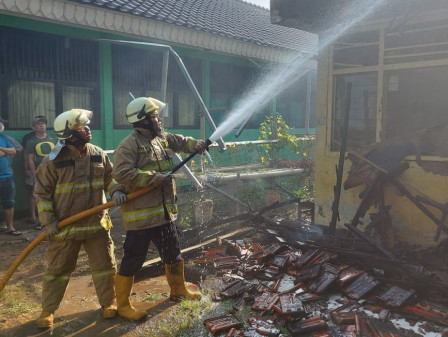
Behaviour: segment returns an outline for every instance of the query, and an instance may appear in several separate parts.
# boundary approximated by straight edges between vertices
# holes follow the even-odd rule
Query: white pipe
[[[298,175],[302,175],[306,171],[300,167],[295,169],[278,169],[260,172],[245,173],[233,174],[216,174],[210,173],[204,176],[198,176],[197,178],[200,180],[210,182],[223,182],[239,180],[249,180],[261,178],[268,178],[286,176]]]
[[[190,170],[186,165],[184,165],[180,168],[187,177],[198,190],[202,190],[203,187],[199,181]],[[182,159],[179,154],[175,153],[173,157],[173,159],[179,163],[183,160]]]

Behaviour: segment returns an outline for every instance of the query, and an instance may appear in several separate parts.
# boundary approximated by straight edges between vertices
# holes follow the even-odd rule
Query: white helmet
[[[75,131],[84,129],[90,122],[93,113],[90,111],[82,109],[72,109],[62,113],[55,118],[54,123],[54,130],[59,140],[65,140],[73,136],[73,134]]]
[[[165,108],[166,104],[154,98],[148,97],[139,97],[130,102],[127,106],[126,111],[126,116],[130,125],[144,119],[148,116],[155,117],[159,115],[164,108]]]
[[[71,109],[73,110],[66,111],[57,116],[54,121],[54,130],[59,140],[55,146],[54,146],[49,155],[49,160],[54,160],[58,155],[62,149],[65,145],[65,140],[71,138],[75,131],[84,129],[90,122],[93,113],[90,111],[82,109]]]

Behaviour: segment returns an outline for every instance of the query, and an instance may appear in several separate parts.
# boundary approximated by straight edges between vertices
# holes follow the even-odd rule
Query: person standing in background
[[[3,209],[3,216],[6,226],[6,233],[16,236],[21,234],[21,232],[15,229],[13,225],[15,198],[15,185],[10,164],[10,156],[14,156],[16,154],[16,150],[14,146],[7,136],[3,134],[5,128],[4,126],[7,121],[0,117],[0,196]]]
[[[21,152],[23,149],[22,145],[12,137],[8,135],[5,135],[10,141],[13,145],[16,150],[16,154],[18,152]],[[8,155],[8,159],[10,167],[12,173],[14,173],[12,167],[12,162],[15,156],[16,155]],[[5,222],[5,219],[2,219],[2,224],[0,227],[0,232],[3,232],[7,230],[7,225],[3,222]]]
[[[28,191],[28,195],[30,212],[30,221],[35,224],[35,229],[40,230],[43,228],[38,220],[37,214],[36,201],[33,195],[35,172],[45,156],[49,154],[57,142],[56,136],[50,135],[46,132],[47,128],[47,118],[42,115],[33,117],[32,125],[35,135],[26,140],[25,150],[26,154],[25,164],[25,168],[27,176],[26,183]]]
[[[30,178],[30,174],[27,156],[26,145],[26,144],[28,140],[36,135],[35,130],[34,132],[34,127],[32,127],[33,131],[32,131],[28,133],[23,136],[21,144],[23,149],[23,162],[25,178],[25,183],[29,185],[29,183],[28,182],[33,178]],[[42,116],[37,116],[32,119],[34,119]]]

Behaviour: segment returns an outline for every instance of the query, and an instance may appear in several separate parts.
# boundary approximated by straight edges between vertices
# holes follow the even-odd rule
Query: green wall
[[[112,87],[111,64],[111,43],[106,41],[100,41],[100,82],[101,126],[102,130],[92,130],[93,139],[92,143],[101,147],[106,150],[113,150],[118,145],[120,141],[130,133],[132,129],[113,129],[113,110]],[[10,27],[38,32],[68,36],[68,37],[94,39],[123,39],[122,36],[84,29],[77,28],[29,19],[5,15],[0,15],[0,26]],[[227,56],[195,49],[190,49],[182,47],[172,47],[181,57],[188,56],[203,59],[203,82],[201,95],[207,107],[210,100],[209,87],[210,89],[209,68],[209,62],[214,61],[223,61],[242,65],[253,66],[247,59]],[[22,154],[18,154],[13,160],[12,166],[15,174],[16,190],[16,204],[15,209],[17,217],[28,215],[28,208],[24,180],[23,163]],[[20,142],[25,134],[32,130],[10,130],[6,127],[5,133]],[[169,130],[170,132],[179,133],[197,138],[200,138],[200,130]],[[245,131],[245,137],[241,140],[245,140],[250,133]],[[210,136],[210,131],[208,131],[206,136]],[[53,132],[50,128],[47,132]],[[30,113],[30,120],[33,114]]]

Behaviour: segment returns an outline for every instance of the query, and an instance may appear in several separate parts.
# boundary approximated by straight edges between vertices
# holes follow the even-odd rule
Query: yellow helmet
[[[59,140],[64,140],[69,138],[73,136],[74,131],[81,130],[85,128],[89,124],[93,114],[92,111],[81,109],[72,109],[62,113],[55,118],[54,123],[54,130]]]
[[[139,97],[130,102],[127,106],[126,111],[126,116],[129,123],[132,124],[144,119],[148,116],[155,117],[159,115],[164,108],[165,108],[166,104],[154,98],[148,97]]]

